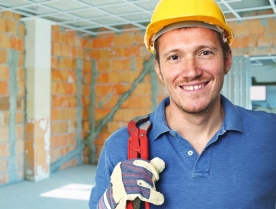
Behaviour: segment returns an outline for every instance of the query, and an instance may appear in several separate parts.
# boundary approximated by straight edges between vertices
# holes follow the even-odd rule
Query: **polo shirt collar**
[[[150,115],[150,120],[152,124],[152,128],[150,132],[149,133],[149,137],[152,141],[156,139],[161,135],[167,132],[170,132],[171,130],[166,121],[165,112],[165,107],[169,105],[170,101],[169,97],[168,97],[161,101],[161,102],[158,106],[155,111],[153,111]],[[220,132],[224,132],[230,130],[236,131],[243,132],[242,116],[241,115],[237,107],[231,103],[228,99],[221,95],[221,101],[224,108],[224,112],[225,116],[223,124],[220,130]]]

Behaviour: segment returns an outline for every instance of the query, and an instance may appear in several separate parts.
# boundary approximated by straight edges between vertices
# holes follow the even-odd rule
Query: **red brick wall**
[[[25,80],[24,75],[24,24],[19,22],[20,18],[20,15],[9,12],[2,12],[0,15],[0,185],[5,184],[10,182],[10,172],[8,169],[8,165],[13,163],[8,160],[15,157],[16,179],[13,181],[19,181],[23,179],[24,175],[24,104],[24,98],[25,94],[24,85]],[[11,114],[16,114],[15,128],[16,135],[15,146],[15,153],[10,153],[11,147],[9,134],[10,124],[10,96],[9,85],[18,86],[17,99],[17,108],[16,113]],[[10,83],[10,68],[8,60],[11,50],[15,50],[18,55],[18,59],[16,64],[18,68],[17,71],[17,79],[16,83]]]

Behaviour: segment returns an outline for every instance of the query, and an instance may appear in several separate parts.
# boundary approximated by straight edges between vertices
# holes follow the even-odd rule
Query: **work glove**
[[[101,198],[97,205],[97,209],[125,209],[126,207],[127,201],[134,201],[134,209],[139,208],[140,204],[140,200],[148,202],[157,205],[161,205],[164,201],[164,197],[161,193],[156,191],[155,184],[156,181],[159,180],[159,174],[165,169],[165,164],[163,160],[157,157],[150,161],[139,159],[134,159],[121,162],[116,165],[111,176],[111,181],[107,189],[104,194]]]

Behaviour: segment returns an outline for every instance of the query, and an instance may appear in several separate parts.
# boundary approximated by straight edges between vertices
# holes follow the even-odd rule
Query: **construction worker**
[[[96,185],[92,190],[89,205],[91,209],[116,208],[126,208],[127,201],[134,200],[135,208],[146,208],[142,201],[150,202],[150,209],[261,209],[275,209],[276,195],[276,136],[275,131],[276,115],[262,112],[256,112],[233,105],[229,100],[220,94],[223,84],[224,76],[229,72],[232,62],[232,53],[230,47],[233,40],[233,32],[226,23],[222,11],[214,0],[161,0],[157,5],[153,13],[151,21],[145,33],[145,45],[155,56],[155,69],[158,76],[167,88],[169,96],[160,103],[156,110],[149,115],[149,119],[152,124],[152,128],[148,134],[150,161],[139,159],[127,160],[127,140],[129,135],[126,127],[118,130],[107,139],[100,155],[96,176]]]

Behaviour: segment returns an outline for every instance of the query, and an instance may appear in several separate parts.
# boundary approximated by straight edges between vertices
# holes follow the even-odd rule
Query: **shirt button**
[[[193,151],[189,150],[191,151],[188,151],[188,155],[191,156],[193,155]]]

